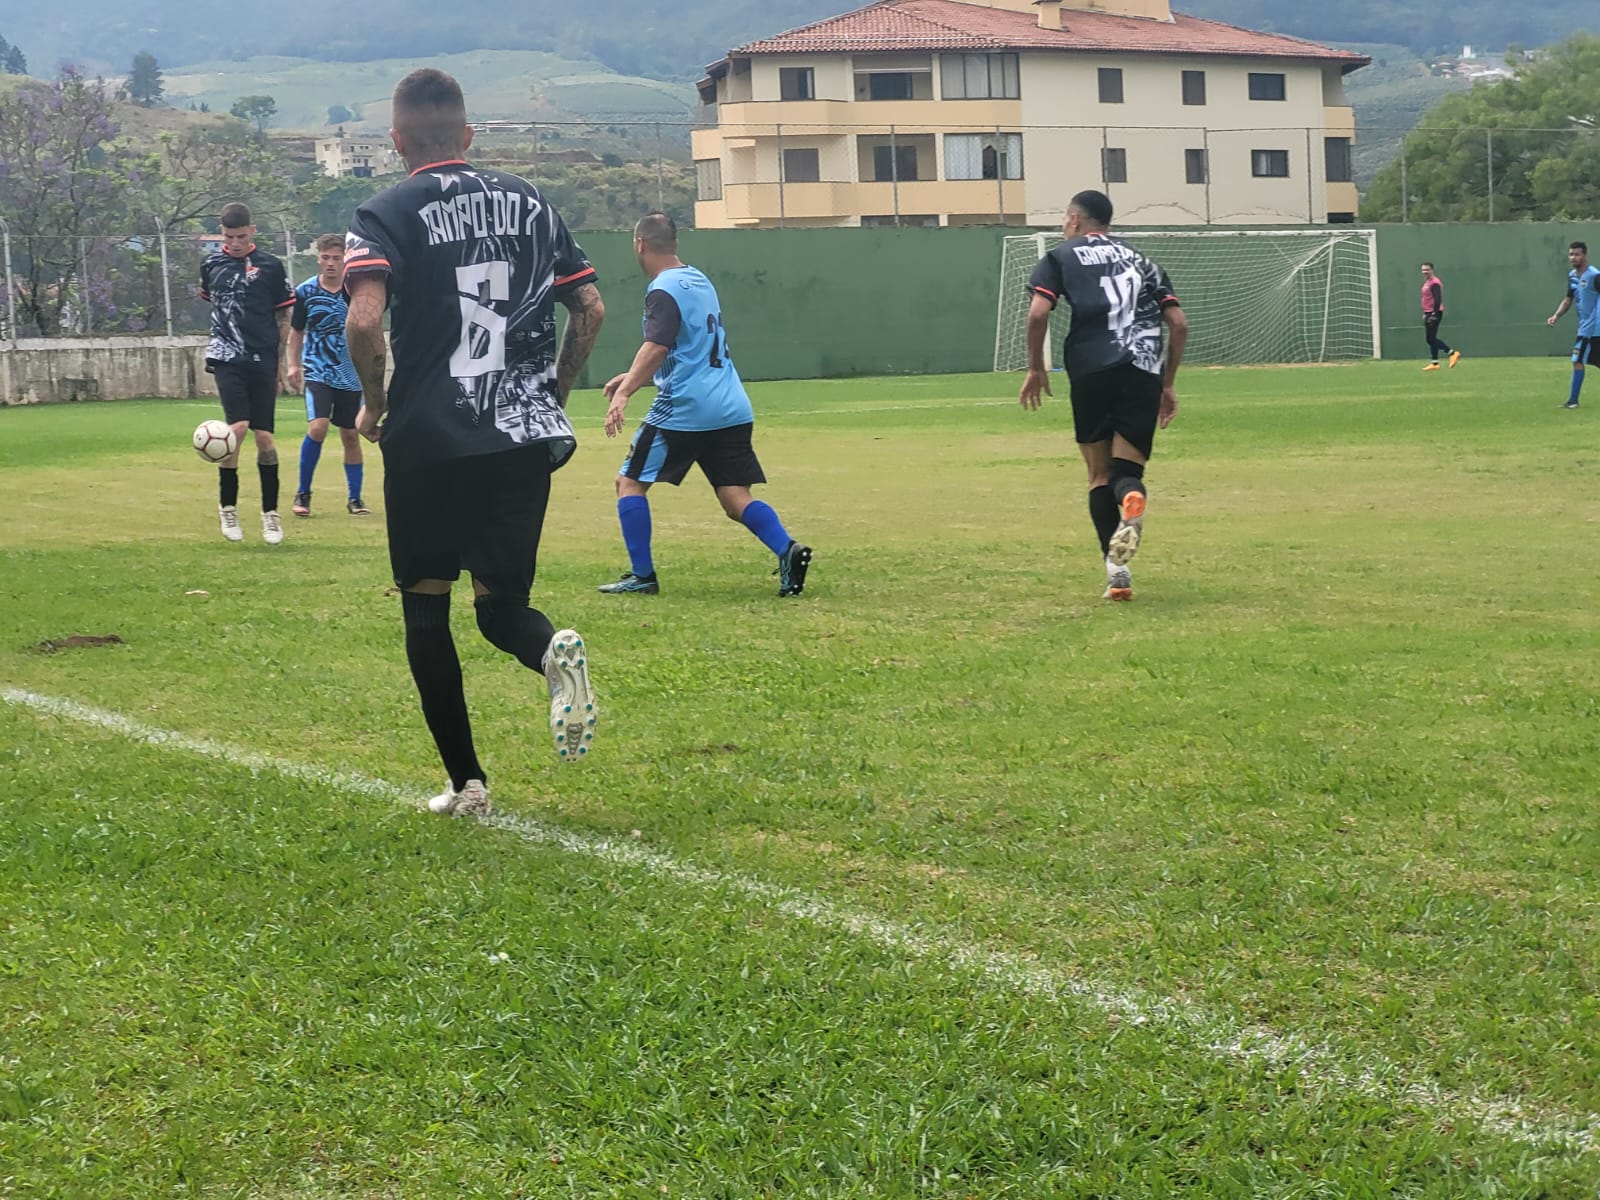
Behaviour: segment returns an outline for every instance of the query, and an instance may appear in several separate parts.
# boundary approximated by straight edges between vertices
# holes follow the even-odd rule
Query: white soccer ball
[[[211,419],[203,422],[195,429],[192,440],[195,451],[206,463],[217,464],[232,454],[238,449],[238,437],[232,428],[222,420]]]

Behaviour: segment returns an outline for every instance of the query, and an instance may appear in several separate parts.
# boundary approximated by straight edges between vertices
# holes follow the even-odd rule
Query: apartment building
[[[711,66],[699,86],[706,124],[692,135],[699,185],[698,228],[1001,224],[1043,228],[1058,224],[1067,198],[1082,187],[1100,187],[1113,197],[1121,224],[1337,224],[1355,220],[1358,199],[1350,165],[1356,122],[1343,94],[1342,78],[1369,59],[1286,36],[1247,30],[1171,12],[1166,0],[882,0],[867,7],[742,46]]]
[[[341,135],[316,139],[315,154],[317,163],[327,175],[337,177],[346,176],[369,177],[395,173],[401,169],[401,163],[387,136]]]

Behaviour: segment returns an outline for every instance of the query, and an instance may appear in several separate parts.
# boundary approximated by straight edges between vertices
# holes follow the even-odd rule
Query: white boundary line
[[[1451,1091],[1430,1083],[1407,1080],[1397,1066],[1380,1058],[1355,1059],[1331,1045],[1225,1020],[1191,1003],[1124,989],[1048,967],[1018,954],[990,949],[832,903],[824,898],[739,874],[704,868],[631,843],[580,834],[518,816],[494,815],[481,822],[532,842],[554,846],[570,854],[640,870],[703,890],[729,892],[752,899],[785,916],[850,936],[911,958],[942,962],[955,970],[980,976],[1004,990],[1055,1003],[1076,1003],[1133,1025],[1161,1029],[1228,1062],[1291,1071],[1314,1082],[1321,1091],[1360,1095],[1397,1108],[1428,1113],[1441,1123],[1472,1122],[1492,1134],[1552,1153],[1579,1155],[1600,1151],[1600,1113],[1583,1116],[1525,1106],[1512,1099]],[[407,789],[360,773],[327,770],[152,726],[116,713],[20,689],[2,688],[0,699],[10,706],[113,732],[130,740],[341,791],[420,808],[422,800]]]

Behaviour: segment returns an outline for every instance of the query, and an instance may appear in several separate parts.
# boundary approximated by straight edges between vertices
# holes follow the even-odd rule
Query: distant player
[[[1028,370],[1018,399],[1025,409],[1037,410],[1043,394],[1052,394],[1043,359],[1051,312],[1062,300],[1070,306],[1071,320],[1063,351],[1077,440],[1089,473],[1089,509],[1106,563],[1108,600],[1132,600],[1130,563],[1139,547],[1147,499],[1144,473],[1158,425],[1165,429],[1178,411],[1174,382],[1187,340],[1188,322],[1165,272],[1132,247],[1108,234],[1114,210],[1107,195],[1090,189],[1073,196],[1062,229],[1067,240],[1040,260],[1028,287],[1032,297],[1027,324]],[[1162,324],[1169,335],[1163,364]]]
[[[1441,354],[1447,356],[1449,366],[1454,369],[1461,357],[1461,352],[1453,349],[1438,336],[1444,316],[1443,282],[1436,273],[1433,262],[1423,262],[1420,269],[1422,278],[1421,301],[1425,334],[1432,358],[1423,371],[1436,371],[1440,369],[1439,359]]]
[[[753,409],[728,350],[718,295],[706,275],[678,258],[677,230],[672,218],[659,212],[646,215],[635,227],[635,256],[650,282],[646,294],[643,343],[630,369],[607,382],[606,435],[614,438],[622,429],[630,396],[653,380],[658,391],[617,478],[618,513],[631,568],[617,581],[598,588],[602,593],[658,593],[659,587],[651,550],[652,520],[646,493],[655,482],[680,485],[691,467],[698,463],[729,518],[743,525],[778,557],[779,597],[801,595],[814,552],[789,536],[775,510],[752,496],[751,486],[767,482],[752,445]]]
[[[354,424],[361,405],[360,383],[346,346],[345,325],[348,309],[344,290],[344,237],[329,232],[317,238],[318,274],[296,286],[288,349],[290,389],[305,396],[309,428],[301,447],[299,482],[292,509],[296,516],[309,517],[313,479],[330,423],[339,429],[348,488],[347,511],[355,516],[369,513],[362,499],[363,479],[363,451]]]
[[[1593,364],[1600,353],[1600,270],[1589,263],[1586,242],[1576,241],[1570,244],[1568,254],[1570,266],[1567,292],[1554,314],[1546,320],[1552,328],[1568,310],[1576,306],[1578,313],[1578,330],[1572,357],[1573,372],[1568,400],[1561,407],[1576,410],[1579,406],[1586,365]]]
[[[286,389],[282,376],[294,299],[282,261],[254,244],[255,227],[250,209],[244,203],[229,203],[220,212],[223,248],[207,256],[200,267],[200,293],[212,305],[210,338],[206,350],[206,370],[215,376],[224,416],[243,446],[247,432],[254,431],[262,498],[263,542],[276,545],[283,540],[282,524],[277,511],[279,487],[278,457],[273,436],[277,396]],[[219,519],[222,536],[235,543],[244,538],[237,515],[239,450],[219,464]]]
[[[581,637],[528,606],[553,474],[577,446],[564,406],[599,333],[604,312],[593,269],[556,212],[532,184],[511,174],[472,167],[463,158],[473,138],[457,80],[436,69],[409,73],[393,91],[391,136],[412,175],[360,206],[347,239],[348,344],[365,392],[357,429],[382,447],[385,463],[384,501],[392,570],[402,596],[407,656],[424,714],[450,780],[428,806],[436,813],[483,814],[489,810],[487,778],[475,751],[457,651],[450,630],[450,591],[463,569],[472,575],[478,629],[489,642],[547,678],[551,726],[559,756],[572,763],[588,753],[598,714]],[[383,313],[392,306],[393,385],[386,391]],[[554,309],[558,301],[571,312],[558,350]]]

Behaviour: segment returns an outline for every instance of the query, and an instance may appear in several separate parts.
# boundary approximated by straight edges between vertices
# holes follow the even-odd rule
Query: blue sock
[[[651,552],[652,522],[648,499],[643,496],[623,496],[618,499],[617,508],[624,540],[630,559],[630,568],[634,575],[644,578],[654,575],[654,566]]]
[[[1575,368],[1573,373],[1569,398],[1569,403],[1574,404],[1578,403],[1584,380],[1585,370],[1580,366]]]
[[[356,500],[361,499],[364,474],[364,463],[345,463],[345,473],[347,478],[349,499]]]
[[[307,435],[302,442],[300,457],[300,470],[298,492],[309,493],[312,489],[312,481],[324,444]]]
[[[757,500],[747,505],[742,516],[742,522],[764,545],[776,555],[782,555],[793,541],[784,528],[778,514],[764,502]]]

